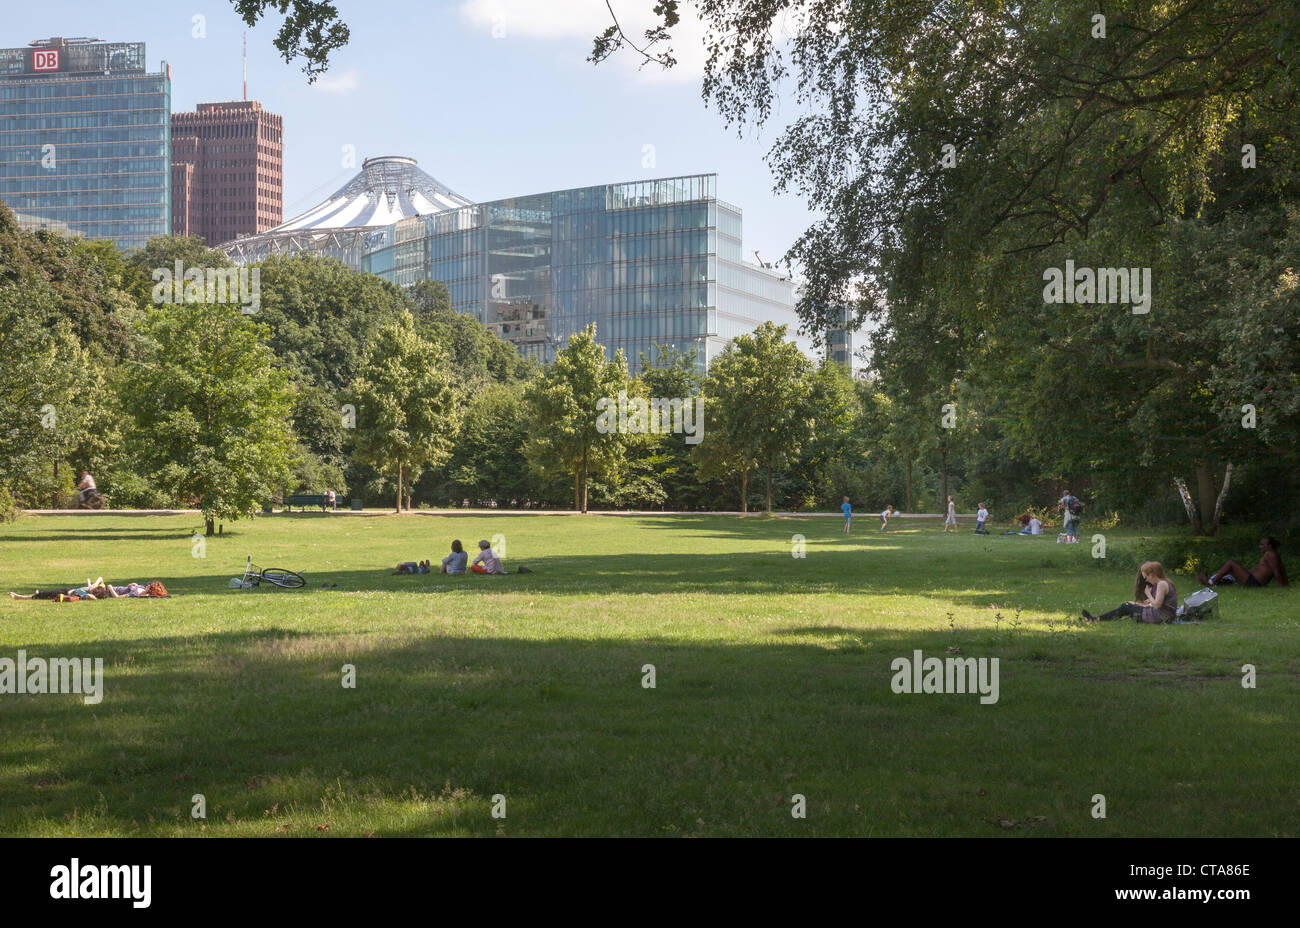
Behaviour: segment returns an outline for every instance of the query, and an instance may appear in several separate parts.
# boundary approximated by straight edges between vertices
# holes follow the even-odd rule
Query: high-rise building
[[[834,323],[826,334],[826,356],[829,360],[853,370],[854,363],[853,344],[853,333],[849,326],[851,312],[848,307],[836,307]]]
[[[170,67],[164,62],[159,73],[146,73],[145,43],[110,43],[94,38],[55,38],[31,42],[28,47],[0,49],[0,198],[32,226],[63,227],[92,239],[110,239],[124,249],[142,246],[150,237],[168,234],[171,228],[170,189]]]
[[[324,202],[270,232],[226,243],[223,250],[240,263],[301,250],[331,255],[406,288],[426,278],[447,283],[455,309],[474,315],[525,354],[549,362],[572,334],[594,322],[598,340],[611,351],[622,349],[632,370],[638,370],[642,353],[653,363],[660,345],[695,351],[700,366],[706,366],[738,335],[749,333],[765,320],[787,325],[790,337],[811,353],[811,342],[798,336],[792,282],[773,270],[743,260],[741,210],[716,196],[717,175],[707,174],[565,190],[474,204],[425,174],[410,157],[368,158],[361,173]]]
[[[264,110],[259,101],[236,101],[198,104],[195,112],[176,113],[171,116],[173,181],[172,234],[200,236],[212,247],[240,237],[260,234],[280,224],[283,218],[283,117]]]

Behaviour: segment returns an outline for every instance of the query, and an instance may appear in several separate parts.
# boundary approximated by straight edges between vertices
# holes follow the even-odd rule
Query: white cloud
[[[351,68],[335,73],[326,73],[318,77],[311,87],[318,92],[337,94],[349,94],[360,88],[360,75],[357,69]]]
[[[573,45],[575,60],[582,62],[590,53],[593,39],[613,23],[604,0],[462,0],[460,14],[472,28],[503,41],[518,38],[563,42]],[[671,47],[678,64],[666,71],[653,61],[638,69],[641,59],[634,50],[625,48],[616,54],[605,67],[618,66],[623,72],[647,81],[695,81],[701,77],[707,56],[704,43],[705,28],[691,3],[682,3],[680,23],[672,30]],[[626,34],[641,46],[645,30],[656,24],[650,0],[612,0],[612,6]]]

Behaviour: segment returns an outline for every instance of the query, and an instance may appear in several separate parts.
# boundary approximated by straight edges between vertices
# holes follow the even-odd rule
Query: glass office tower
[[[447,283],[455,309],[472,314],[527,355],[549,362],[572,334],[594,322],[598,340],[612,352],[622,348],[633,371],[639,370],[642,354],[654,364],[658,345],[694,351],[703,368],[737,335],[753,331],[763,320],[786,324],[793,339],[797,330],[791,281],[741,258],[741,210],[716,198],[716,175],[709,174],[574,189],[497,201],[406,219],[370,234],[360,267],[406,288],[425,278]]]
[[[0,199],[18,214],[26,227],[62,228],[93,239],[112,239],[121,249],[140,247],[151,237],[169,234],[171,225],[170,68],[164,62],[161,73],[146,74],[145,43],[109,43],[94,39],[53,38],[32,43],[29,47],[0,49]]]

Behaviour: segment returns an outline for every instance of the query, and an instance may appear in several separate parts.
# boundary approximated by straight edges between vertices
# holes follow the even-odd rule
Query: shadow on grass
[[[721,596],[771,594],[874,594],[878,596],[911,596],[940,599],[967,607],[1036,610],[1048,607],[1076,616],[1082,607],[1104,612],[1132,596],[1132,579],[1123,571],[1093,572],[1095,561],[1076,552],[1054,549],[1051,556],[1031,563],[986,552],[977,578],[967,571],[948,576],[892,547],[820,550],[804,559],[792,558],[787,548],[776,544],[771,551],[709,556],[694,554],[602,554],[580,557],[506,558],[507,570],[528,566],[531,574],[395,575],[391,565],[373,568],[317,570],[297,559],[255,561],[261,568],[281,567],[303,574],[306,588],[285,591],[265,582],[254,590],[230,589],[229,580],[243,576],[244,562],[230,562],[227,571],[206,574],[115,576],[92,564],[87,570],[115,585],[160,580],[175,596],[204,595],[306,597],[327,593],[365,593],[452,594],[462,597],[504,593],[573,595],[704,594]],[[17,592],[79,586],[84,578],[38,575],[35,582]],[[1080,578],[1087,578],[1094,591],[1081,599],[1077,591]],[[1191,590],[1194,579],[1175,577],[1183,596]],[[886,600],[878,599],[870,605],[876,609]]]
[[[85,641],[76,655],[104,657],[107,680],[102,704],[87,707],[77,696],[9,697],[0,702],[4,741],[0,748],[0,831],[10,834],[92,813],[102,830],[148,834],[167,827],[199,830],[189,816],[193,794],[208,802],[208,832],[330,826],[335,834],[769,834],[998,834],[998,818],[1043,819],[1039,834],[1275,834],[1282,804],[1294,811],[1280,693],[1250,698],[1232,678],[1177,687],[1140,681],[1073,678],[1058,672],[1069,645],[1033,632],[996,645],[967,643],[966,656],[1001,656],[1001,699],[988,707],[975,694],[910,696],[892,693],[890,661],[918,649],[942,657],[946,639],[939,633],[872,632],[812,626],[787,633],[831,637],[850,631],[856,639],[837,648],[820,641],[737,644],[656,639],[478,638],[410,631],[364,636],[315,636],[274,628],[194,636]],[[1105,822],[1091,819],[1086,797],[1100,790],[1125,812]],[[1171,805],[1167,791],[1174,779],[1204,785]],[[790,795],[809,796],[809,819],[791,819]],[[489,799],[499,793],[511,803],[506,821],[492,819]],[[344,664],[355,667],[356,688],[341,686]],[[644,686],[647,664],[655,665],[655,688]]]

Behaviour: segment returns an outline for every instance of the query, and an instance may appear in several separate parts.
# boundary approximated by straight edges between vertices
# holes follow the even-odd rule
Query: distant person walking
[[[1060,501],[1060,505],[1064,513],[1063,526],[1065,536],[1063,540],[1067,543],[1078,543],[1079,522],[1083,511],[1082,503],[1066,489]]]
[[[957,531],[957,520],[955,508],[955,504],[953,496],[949,495],[947,499],[947,513],[944,524],[943,531],[946,534],[950,525],[955,534]]]
[[[890,516],[894,514],[892,504],[887,506],[886,510],[885,510],[880,513],[881,523],[880,529],[882,531],[886,530]]]
[[[844,522],[843,533],[847,535],[851,533],[851,525],[852,513],[850,500],[848,496],[844,496],[841,508],[844,518]]]
[[[337,499],[335,490],[331,489],[326,492],[327,503],[332,511],[337,511]]]

